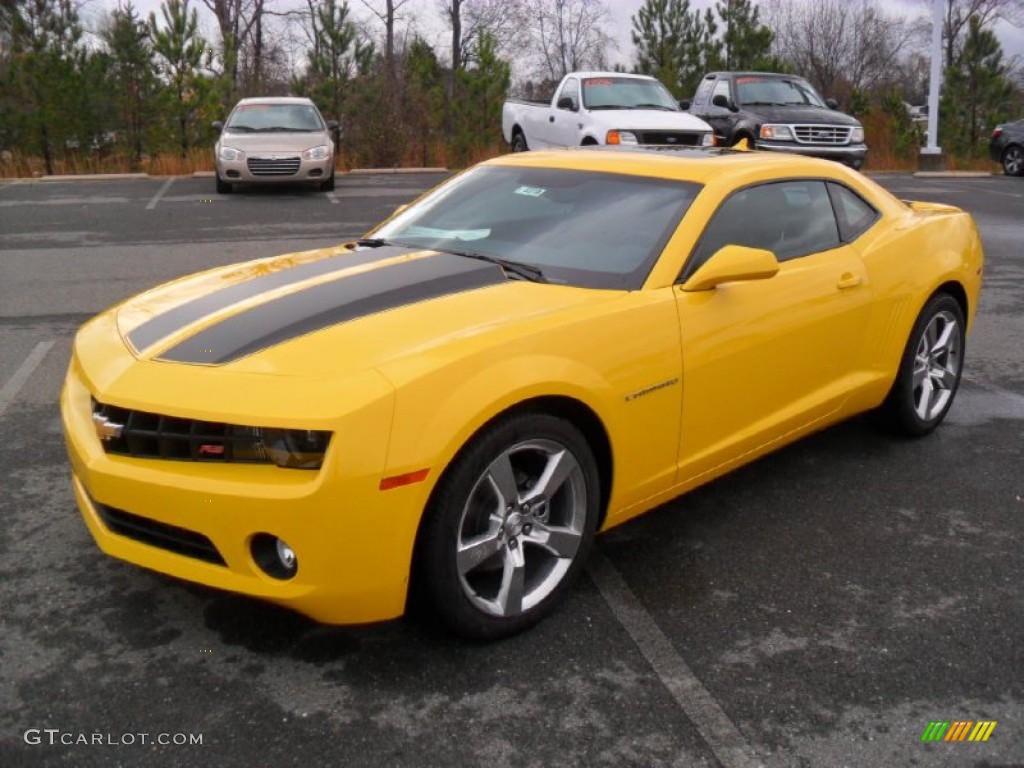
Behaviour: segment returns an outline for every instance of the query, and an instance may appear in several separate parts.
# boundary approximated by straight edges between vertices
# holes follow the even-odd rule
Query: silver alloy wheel
[[[956,318],[950,311],[940,311],[932,317],[920,338],[915,352],[913,372],[913,395],[914,407],[918,417],[925,422],[940,418],[955,392],[962,362],[960,329]]]
[[[580,464],[568,448],[550,439],[533,439],[516,444],[503,451],[483,472],[475,482],[462,513],[458,531],[456,561],[461,586],[473,605],[487,614],[503,617],[516,616],[536,606],[558,586],[570,568],[582,543],[587,514],[587,485]]]
[[[1018,176],[1024,174],[1024,150],[1016,146],[1011,146],[1005,152],[1003,160],[1004,171],[1008,175]]]

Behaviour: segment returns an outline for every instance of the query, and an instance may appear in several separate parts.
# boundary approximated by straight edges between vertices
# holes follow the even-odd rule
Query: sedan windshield
[[[620,77],[583,78],[583,102],[585,107],[589,109],[656,109],[668,111],[679,111],[679,106],[665,86],[657,80]]]
[[[544,281],[587,287],[635,290],[640,287],[701,187],[694,183],[643,177],[573,170],[492,166],[472,169],[427,196],[372,233],[375,239],[399,245],[468,254],[522,264],[539,269]]]
[[[308,104],[244,104],[238,106],[232,113],[225,127],[227,131],[242,132],[314,132],[326,130],[315,107]]]
[[[800,105],[826,108],[821,98],[808,82],[797,79],[767,78],[752,76],[745,76],[736,79],[739,105]]]

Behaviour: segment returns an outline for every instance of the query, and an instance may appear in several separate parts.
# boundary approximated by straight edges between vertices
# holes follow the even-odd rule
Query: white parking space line
[[[339,204],[340,201],[338,199],[335,192],[327,192],[326,195],[332,204]]]
[[[146,206],[146,210],[153,210],[172,184],[174,180],[174,177],[169,177],[161,188],[154,196]]]
[[[0,389],[0,418],[6,410],[44,358],[47,353],[54,345],[54,341],[38,342],[27,357],[9,380]]]
[[[1023,193],[1013,193],[991,188],[991,185],[983,186],[981,191],[985,194],[992,194],[1016,198],[1024,197]],[[971,185],[954,180],[947,182],[958,190],[963,190],[976,193],[980,191],[978,185]]]
[[[588,567],[588,573],[612,611],[664,685],[692,722],[724,768],[759,768],[762,764],[749,744],[718,703],[693,673],[651,616],[641,605],[623,578],[606,557],[596,547],[591,554]]]
[[[20,179],[17,179],[7,183],[0,184],[0,192],[7,188],[17,186],[23,183]]]

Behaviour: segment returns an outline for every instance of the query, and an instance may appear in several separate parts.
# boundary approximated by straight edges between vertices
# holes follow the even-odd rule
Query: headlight
[[[794,137],[789,125],[765,124],[760,128],[760,138],[764,139],[780,141],[792,141]]]
[[[326,145],[321,145],[304,151],[302,154],[303,159],[315,161],[324,160],[330,156],[330,148]]]
[[[280,467],[307,469],[318,469],[322,464],[332,434],[326,431],[261,428],[261,445],[270,459]]]
[[[639,143],[635,133],[629,131],[611,130],[606,134],[606,144],[611,145],[636,145]]]
[[[702,147],[712,147],[716,145],[715,136],[713,132],[708,132],[702,137],[701,144]]]
[[[245,154],[240,150],[226,146],[222,146],[219,151],[219,156],[222,161],[228,162],[232,162],[244,160]]]
[[[851,131],[850,140],[851,143],[859,144],[864,142],[865,136],[863,127],[856,127]]]

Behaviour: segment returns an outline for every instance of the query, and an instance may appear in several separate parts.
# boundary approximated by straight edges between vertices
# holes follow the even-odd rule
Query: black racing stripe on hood
[[[496,265],[443,253],[320,284],[273,300],[230,317],[181,342],[160,355],[160,360],[187,363],[223,364],[302,335],[350,320],[429,299],[502,283],[507,280],[502,269]]]
[[[353,252],[344,252],[336,256],[320,259],[294,267],[283,269],[223,288],[192,300],[154,317],[143,323],[128,334],[128,340],[136,350],[141,351],[183,328],[214,312],[263,293],[312,278],[394,257],[409,252],[407,248],[390,246]]]

